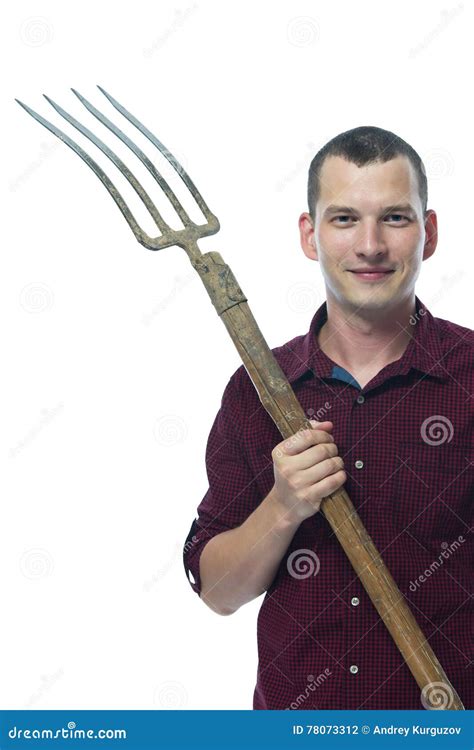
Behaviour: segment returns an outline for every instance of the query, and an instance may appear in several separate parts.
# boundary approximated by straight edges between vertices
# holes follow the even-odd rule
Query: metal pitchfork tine
[[[194,267],[199,274],[218,313],[227,328],[264,407],[275,423],[283,438],[289,438],[300,430],[312,427],[261,332],[244,295],[231,270],[217,252],[200,253],[197,240],[219,232],[219,221],[210,210],[192,181],[176,159],[152,133],[99,85],[100,90],[112,105],[160,151],[181,178],[201,210],[206,222],[199,225],[193,222],[169,185],[146,155],[114,124],[76,91],[72,90],[82,104],[139,158],[165,193],[183,225],[184,229],[172,229],[160,214],[149,195],[123,161],[102,141],[47,96],[48,101],[58,113],[90,140],[113,162],[130,183],[149,211],[161,234],[155,238],[150,237],[138,224],[122,196],[100,166],[65,133],[20,101],[16,100],[29,114],[76,152],[97,175],[117,204],[138,241],[148,249],[157,250],[176,245],[184,249]],[[424,708],[464,710],[464,706],[445,673],[365,528],[346,491],[342,488],[325,498],[320,507],[421,690],[421,701]],[[443,694],[443,706],[439,703],[440,690]]]
[[[169,185],[143,151],[121,130],[74,89],[71,89],[84,106],[128,147],[141,161],[152,175],[167,196],[185,228],[181,230],[174,230],[166,223],[148,194],[137,179],[124,163],[107,145],[45,94],[45,98],[58,113],[92,142],[115,164],[135,190],[147,208],[161,233],[159,237],[151,238],[138,224],[119,191],[97,163],[77,144],[62,131],[18,99],[16,100],[30,115],[64,142],[87,163],[103,183],[117,204],[138,241],[148,249],[157,250],[174,245],[181,246],[192,260],[201,254],[196,245],[197,239],[214,234],[220,229],[219,221],[210,210],[196,187],[181,165],[169,151],[151,132],[116,100],[98,85],[99,90],[104,94],[112,105],[144,135],[165,157],[181,178],[197,203],[206,220],[205,224],[197,225],[192,221]]]

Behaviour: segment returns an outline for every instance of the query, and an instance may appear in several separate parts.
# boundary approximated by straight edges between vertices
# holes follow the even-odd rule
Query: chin
[[[392,291],[390,295],[387,290],[378,290],[368,289],[358,294],[336,294],[335,296],[341,306],[349,306],[357,310],[377,311],[382,310],[386,310],[396,303],[398,299],[398,295],[394,296]]]

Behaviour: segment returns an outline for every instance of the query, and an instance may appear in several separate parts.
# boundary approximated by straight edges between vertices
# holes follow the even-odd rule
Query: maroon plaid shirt
[[[273,351],[308,417],[321,421],[329,419],[334,423],[333,434],[347,472],[346,488],[367,529],[466,708],[474,709],[473,556],[472,524],[474,491],[473,417],[474,337],[472,330],[432,316],[416,296],[416,315],[410,319],[413,336],[401,358],[383,368],[363,390],[351,376],[326,356],[318,346],[316,333],[327,318],[326,302],[315,312],[308,335],[297,337]],[[253,705],[255,709],[423,709],[418,687],[322,513],[317,513],[300,525],[265,596],[258,617],[259,663]],[[274,480],[271,450],[283,439],[262,405],[243,365],[231,376],[209,436],[206,458],[209,486],[184,547],[184,560],[193,590],[200,593],[199,559],[206,542],[213,536],[241,525],[271,490]]]

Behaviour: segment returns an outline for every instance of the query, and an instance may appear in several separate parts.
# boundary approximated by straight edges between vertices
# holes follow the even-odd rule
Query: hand
[[[338,450],[330,431],[334,427],[330,421],[320,422],[311,419],[312,429],[302,430],[276,445],[272,452],[275,482],[272,492],[274,499],[283,510],[290,521],[298,523],[313,515],[319,510],[322,499],[339,489],[346,481],[343,459],[338,455]]]

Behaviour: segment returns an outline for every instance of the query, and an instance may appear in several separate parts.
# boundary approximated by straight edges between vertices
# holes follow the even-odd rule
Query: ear
[[[425,234],[426,234],[422,260],[424,261],[433,255],[437,246],[438,236],[437,216],[434,210],[426,210],[424,221],[425,227]]]
[[[316,246],[313,221],[309,213],[305,212],[300,215],[298,223],[300,234],[300,244],[306,256],[312,260],[318,260]]]

